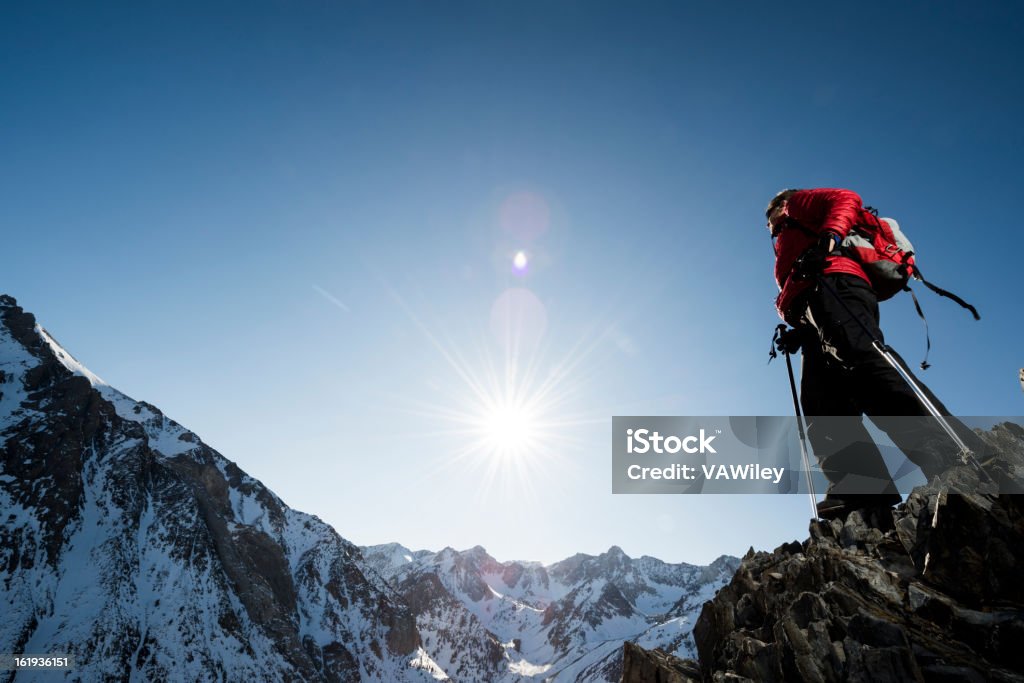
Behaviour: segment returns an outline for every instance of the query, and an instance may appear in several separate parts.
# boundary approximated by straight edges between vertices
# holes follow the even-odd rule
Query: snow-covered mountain
[[[479,547],[467,551],[413,552],[394,544],[359,550],[316,517],[290,509],[268,489],[152,405],[129,398],[87,370],[9,296],[0,296],[0,609],[0,653],[69,654],[76,660],[66,680],[396,681],[618,680],[623,640],[691,657],[693,612],[733,575],[739,560],[722,557],[709,567],[666,564],[652,558],[629,559],[616,547],[598,557],[579,555],[547,567],[537,563],[497,562]],[[55,680],[60,671],[20,672],[16,680]],[[13,672],[0,672],[0,682],[14,679]]]
[[[366,563],[393,585],[414,612],[424,647],[444,670],[457,680],[510,681],[525,678],[560,681],[619,681],[624,640],[691,658],[696,653],[690,630],[704,602],[731,579],[740,560],[723,556],[707,567],[665,563],[649,556],[631,560],[618,546],[596,557],[580,554],[546,567],[538,563],[498,562],[479,546],[462,552],[447,548],[439,552],[411,551],[395,543],[362,548]]]
[[[0,297],[0,581],[0,653],[73,654],[77,667],[67,677],[73,680],[425,681],[445,676],[422,648],[414,617],[397,594],[375,574],[362,571],[360,551],[317,518],[288,508],[272,492],[151,405],[128,398],[85,369],[9,297]],[[38,680],[54,680],[54,672],[38,672]],[[21,671],[16,680],[33,680],[32,673]]]

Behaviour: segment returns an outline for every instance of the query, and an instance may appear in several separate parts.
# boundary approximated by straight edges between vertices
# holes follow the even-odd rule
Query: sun
[[[451,382],[433,384],[431,400],[414,402],[416,408],[409,411],[432,422],[433,429],[420,435],[441,445],[444,455],[433,461],[430,474],[442,482],[450,476],[471,476],[478,481],[471,494],[483,501],[528,501],[530,505],[539,505],[538,489],[546,482],[567,476],[574,466],[574,459],[582,450],[581,432],[604,420],[600,417],[580,412],[578,407],[584,386],[573,371],[576,362],[537,357],[521,363],[508,354],[493,354],[485,346],[460,348],[441,343],[438,337],[431,335],[430,339],[452,369]]]
[[[540,446],[537,441],[541,433],[541,421],[539,416],[522,402],[507,400],[488,407],[481,413],[478,426],[480,439],[485,450],[500,456],[513,457],[527,457],[532,447]]]
[[[552,354],[553,347],[531,338],[517,300],[513,299],[496,339],[487,339],[479,326],[458,331],[427,324],[395,291],[391,293],[449,371],[428,382],[431,395],[421,398],[404,395],[394,397],[407,407],[402,411],[428,421],[430,428],[413,436],[429,439],[442,454],[431,461],[428,475],[442,482],[453,476],[471,475],[478,480],[473,493],[484,500],[527,500],[540,504],[534,488],[575,471],[577,458],[590,446],[585,434],[608,419],[587,407],[588,381],[594,368],[593,355],[609,337],[612,326],[589,325],[575,342],[561,347],[559,354]],[[452,342],[453,337],[464,340],[462,344]]]

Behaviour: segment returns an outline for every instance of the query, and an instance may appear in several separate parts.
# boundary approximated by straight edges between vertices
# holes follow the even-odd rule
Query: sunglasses
[[[766,227],[773,238],[776,237],[783,227],[783,212],[778,213],[775,225],[772,222],[772,215],[777,212],[779,208],[785,204],[785,200],[782,200],[769,205],[765,212],[766,220]]]

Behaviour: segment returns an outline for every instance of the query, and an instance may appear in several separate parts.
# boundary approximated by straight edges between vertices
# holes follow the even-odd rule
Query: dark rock
[[[681,660],[671,656],[658,649],[648,651],[630,642],[625,642],[623,653],[623,680],[628,680],[634,683],[698,683],[702,680],[699,667],[690,660]]]
[[[1005,492],[1019,489],[1024,478],[1024,429],[1008,422],[980,435],[989,456],[995,453],[988,477],[969,466],[958,465],[915,490],[896,510],[853,511],[844,521],[812,521],[807,542],[782,546],[770,554],[749,550],[731,582],[706,603],[694,629],[702,680],[811,681],[1024,681],[1024,518],[1024,496]],[[666,658],[643,659],[635,652],[627,660],[673,672],[676,662]],[[622,681],[657,680],[646,668],[642,680],[626,665]]]

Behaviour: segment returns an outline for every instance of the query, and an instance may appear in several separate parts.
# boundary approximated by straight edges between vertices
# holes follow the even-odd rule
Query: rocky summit
[[[995,455],[983,474],[968,466],[958,466],[913,491],[891,514],[854,511],[843,521],[813,521],[808,540],[783,545],[770,553],[749,550],[730,584],[704,605],[694,629],[699,663],[626,644],[623,683],[719,681],[832,681],[1024,682],[1024,496],[999,493],[1024,477],[1024,430],[1010,422],[978,433]]]

